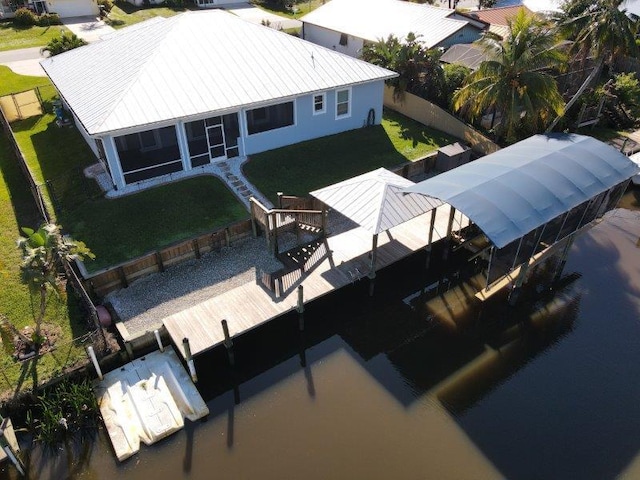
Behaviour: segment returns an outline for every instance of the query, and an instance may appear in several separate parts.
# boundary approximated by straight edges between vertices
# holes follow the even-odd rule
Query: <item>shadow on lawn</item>
[[[27,181],[20,170],[16,159],[12,152],[7,139],[3,135],[0,139],[0,172],[5,182],[11,201],[14,213],[18,226],[37,226],[41,220],[33,198],[29,189]]]

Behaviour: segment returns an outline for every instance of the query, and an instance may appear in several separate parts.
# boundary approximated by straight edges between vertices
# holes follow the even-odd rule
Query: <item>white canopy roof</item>
[[[402,189],[416,184],[415,183],[383,168],[381,168],[312,192],[312,195],[352,220],[373,234],[378,234],[440,206],[443,202],[439,200],[421,195],[405,195]]]
[[[332,0],[301,18],[303,22],[315,25],[339,32],[345,33],[368,41],[375,42],[381,39],[386,40],[389,35],[393,35],[400,40],[404,40],[409,32],[421,36],[420,41],[424,43],[426,47],[431,48],[465,27],[469,22],[448,17],[455,13],[453,10],[435,7],[428,5],[396,0]]]
[[[89,134],[99,134],[233,109],[345,86],[387,79],[397,75],[393,72],[361,61],[264,26],[251,24],[221,9],[199,12],[189,12],[162,20],[154,19],[122,30],[101,41],[43,60],[41,65]]]

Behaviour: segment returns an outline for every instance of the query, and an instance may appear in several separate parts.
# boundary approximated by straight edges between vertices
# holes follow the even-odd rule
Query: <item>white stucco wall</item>
[[[328,29],[307,23],[303,23],[303,38],[308,41],[331,49],[355,58],[359,58],[364,43],[362,39],[348,35],[347,46],[340,45],[340,41],[341,33],[333,30]]]

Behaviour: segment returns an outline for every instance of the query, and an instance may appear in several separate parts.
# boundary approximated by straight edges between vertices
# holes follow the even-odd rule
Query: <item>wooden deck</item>
[[[366,277],[370,269],[370,253],[372,246],[372,234],[360,227],[327,238],[324,248],[324,256],[312,269],[291,285],[285,285],[282,298],[276,298],[256,282],[247,283],[166,318],[163,322],[175,345],[183,356],[182,339],[189,338],[191,351],[194,356],[223,343],[224,337],[221,320],[227,320],[231,337],[236,337],[297,307],[297,285],[304,285],[304,299],[306,303],[352,283],[359,278]],[[379,235],[376,267],[377,271],[398,261],[427,246],[431,214],[430,211]],[[449,205],[443,205],[436,210],[436,220],[433,235],[433,242],[445,237],[450,213]],[[456,212],[456,224],[462,215]],[[465,226],[468,220],[463,216]]]

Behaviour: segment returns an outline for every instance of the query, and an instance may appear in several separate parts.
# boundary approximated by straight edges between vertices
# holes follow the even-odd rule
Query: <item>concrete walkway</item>
[[[0,52],[0,65],[6,65],[15,73],[22,75],[37,76],[47,76],[39,63],[44,57],[40,53],[41,47],[33,47],[31,48],[27,48]]]

